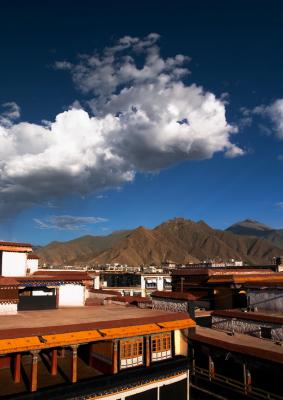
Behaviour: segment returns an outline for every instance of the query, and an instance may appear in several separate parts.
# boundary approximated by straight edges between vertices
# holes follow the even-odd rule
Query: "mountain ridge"
[[[124,230],[116,231],[106,236],[97,236],[87,235],[65,242],[52,242],[45,246],[38,249],[37,253],[41,259],[41,263],[57,266],[62,265],[90,265],[111,263],[115,262],[135,266],[152,264],[159,265],[164,261],[169,259],[179,263],[197,262],[212,259],[226,260],[234,258],[242,260],[247,263],[252,264],[271,263],[272,258],[281,254],[283,250],[264,238],[255,235],[249,236],[232,232],[228,229],[223,231],[211,228],[204,220],[196,222],[180,218],[176,218],[164,222],[152,229],[141,226],[131,230]]]
[[[247,219],[236,223],[227,228],[226,230],[238,235],[247,236],[254,236],[263,238],[273,245],[282,249],[283,249],[283,229],[275,229],[255,220]]]

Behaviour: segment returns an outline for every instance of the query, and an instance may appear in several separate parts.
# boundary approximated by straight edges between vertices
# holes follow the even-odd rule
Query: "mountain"
[[[41,263],[45,262],[54,265],[79,265],[103,263],[118,263],[136,266],[143,264],[153,264],[158,265],[163,261],[170,259],[178,263],[196,262],[211,259],[240,259],[251,264],[270,263],[272,258],[281,254],[282,250],[261,237],[240,235],[227,231],[215,230],[202,221],[196,222],[180,218],[176,218],[163,223],[153,229],[148,229],[144,227],[139,227],[135,229],[115,232],[107,236],[84,236],[68,242],[53,242],[46,246],[41,248],[37,252],[41,259]]]
[[[273,245],[283,249],[283,229],[273,229],[264,224],[254,220],[247,219],[239,222],[231,226],[225,230],[239,235],[248,236],[246,235],[260,237],[265,239]]]

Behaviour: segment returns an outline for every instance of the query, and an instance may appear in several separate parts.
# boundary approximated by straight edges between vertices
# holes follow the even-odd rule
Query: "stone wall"
[[[283,313],[283,289],[269,288],[265,289],[248,289],[249,307],[255,307],[259,310],[266,311],[279,312]]]
[[[283,341],[283,329],[282,325],[278,324],[273,324],[269,322],[265,322],[249,320],[224,316],[220,316],[212,315],[212,329],[223,330],[230,332],[234,331],[236,333],[247,334],[253,336],[259,337],[263,337],[264,335],[261,328],[270,328],[271,340],[278,341]]]

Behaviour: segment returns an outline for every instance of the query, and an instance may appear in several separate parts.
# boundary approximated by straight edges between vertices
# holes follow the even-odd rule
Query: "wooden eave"
[[[103,329],[98,329],[72,332],[64,333],[22,337],[17,338],[3,339],[0,340],[0,355],[18,352],[22,352],[34,350],[40,350],[57,347],[68,346],[75,344],[82,344],[96,341],[117,339],[121,338],[138,336],[182,329],[193,328],[196,326],[195,322],[190,318],[165,322],[119,327]]]

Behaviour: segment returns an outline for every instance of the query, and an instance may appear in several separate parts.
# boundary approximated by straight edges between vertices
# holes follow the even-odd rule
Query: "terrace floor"
[[[44,334],[48,327],[54,333],[67,331],[71,329],[75,330],[86,329],[96,329],[101,327],[97,325],[112,326],[116,326],[122,321],[130,325],[147,323],[162,322],[166,320],[176,320],[189,317],[181,313],[171,313],[159,310],[143,309],[132,306],[117,305],[111,304],[111,305],[80,307],[73,307],[48,310],[30,311],[25,311],[19,312],[15,315],[4,315],[0,316],[0,339],[11,337],[20,337],[26,334]]]

